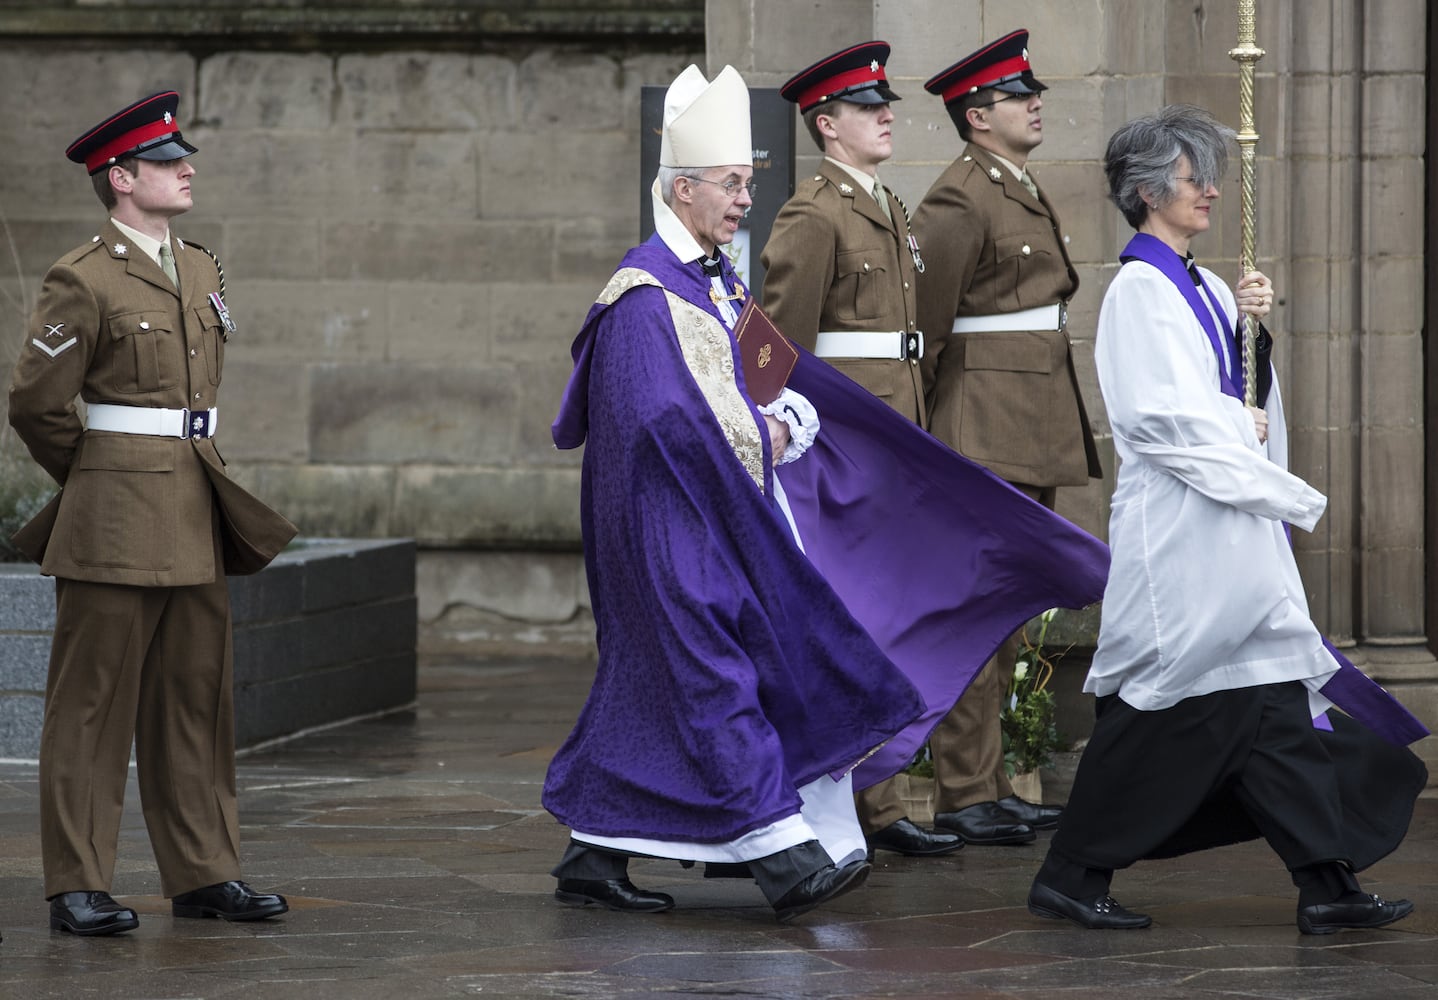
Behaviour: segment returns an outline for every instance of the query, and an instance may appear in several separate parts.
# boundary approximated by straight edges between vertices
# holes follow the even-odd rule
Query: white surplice
[[[1329,706],[1315,691],[1338,669],[1310,618],[1303,585],[1282,522],[1311,532],[1326,506],[1326,497],[1287,470],[1287,439],[1276,379],[1268,401],[1269,444],[1259,443],[1252,418],[1240,401],[1219,390],[1219,359],[1183,294],[1157,268],[1138,260],[1123,265],[1104,295],[1095,343],[1098,374],[1120,463],[1110,519],[1111,571],[1105,592],[1099,643],[1084,690],[1100,695],[1114,694],[1139,711],[1163,710],[1188,697],[1229,689],[1298,680],[1309,686],[1314,712]],[[1210,271],[1200,269],[1232,325],[1237,314],[1231,289]]]

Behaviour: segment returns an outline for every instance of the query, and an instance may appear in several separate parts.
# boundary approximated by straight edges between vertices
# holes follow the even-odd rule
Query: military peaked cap
[[[127,157],[158,161],[178,159],[197,152],[196,148],[183,139],[176,123],[179,94],[173,90],[151,95],[122,110],[85,132],[67,148],[66,155],[72,161],[84,164],[92,175]]]
[[[797,74],[782,86],[780,92],[783,98],[797,104],[801,113],[830,100],[841,100],[851,103],[871,105],[883,104],[902,99],[889,88],[884,69],[891,48],[885,41],[870,41],[853,46],[825,58]]]
[[[1012,94],[1035,94],[1048,88],[1034,77],[1028,57],[1028,29],[1019,29],[985,46],[934,76],[924,84],[925,90],[942,97],[946,105],[981,90],[993,89]]]

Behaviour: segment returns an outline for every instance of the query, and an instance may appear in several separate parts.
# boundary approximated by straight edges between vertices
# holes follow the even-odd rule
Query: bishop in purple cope
[[[1003,638],[1028,617],[1054,605],[1083,606],[1099,596],[1107,568],[1107,548],[943,446],[813,356],[803,352],[783,396],[764,408],[749,399],[732,327],[748,292],[718,248],[731,241],[747,208],[752,169],[746,89],[731,67],[709,82],[692,66],[668,90],[660,173],[653,186],[656,235],[628,253],[586,318],[573,347],[575,367],[552,432],[559,448],[584,446],[581,519],[599,655],[594,684],[574,729],[555,755],[544,786],[544,806],[573,831],[570,846],[554,871],[561,903],[653,912],[671,908],[672,896],[635,887],[626,874],[631,855],[707,862],[710,873],[752,876],[782,921],[861,885],[869,870],[852,791],[898,771]]]

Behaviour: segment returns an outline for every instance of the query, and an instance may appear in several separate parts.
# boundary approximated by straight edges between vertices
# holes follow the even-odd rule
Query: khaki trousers
[[[56,579],[57,619],[50,660],[40,755],[41,833],[45,897],[72,891],[110,890],[133,739],[143,812],[165,897],[240,877],[235,773],[231,625],[227,584],[222,576],[213,583],[186,587],[135,587]]]
[[[1014,794],[1004,767],[1000,718],[1003,701],[1012,682],[1019,645],[1017,636],[1009,638],[985,665],[945,719],[930,736],[930,746],[935,765],[935,812],[951,812],[979,803],[996,801]],[[1010,483],[1015,487],[1050,510],[1054,508],[1057,488]]]

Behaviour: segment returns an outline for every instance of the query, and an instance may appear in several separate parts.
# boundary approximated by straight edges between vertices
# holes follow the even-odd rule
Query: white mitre
[[[697,66],[691,64],[670,85],[665,97],[660,158],[660,166],[685,168],[753,164],[749,94],[743,79],[732,66],[725,66],[712,82],[707,81]]]

